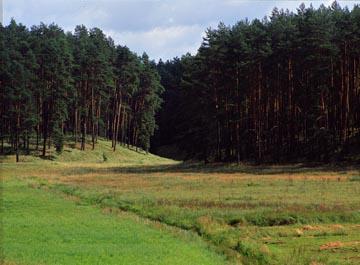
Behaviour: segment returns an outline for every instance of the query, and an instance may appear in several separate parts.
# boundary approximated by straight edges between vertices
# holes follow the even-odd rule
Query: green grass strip
[[[140,221],[136,221],[129,217],[116,216],[112,214],[102,214],[100,209],[89,205],[81,205],[55,194],[38,189],[31,188],[21,181],[5,181],[3,199],[4,205],[2,214],[4,233],[3,242],[5,261],[10,264],[116,264],[223,264],[224,260],[209,249],[199,239],[191,243],[189,239],[178,238],[167,231],[158,230]]]

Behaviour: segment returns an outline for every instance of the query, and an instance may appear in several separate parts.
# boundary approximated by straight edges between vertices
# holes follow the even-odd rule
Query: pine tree
[[[20,146],[20,138],[23,137],[23,146],[29,151],[29,138],[32,131],[32,126],[35,120],[33,115],[31,91],[33,78],[32,74],[35,67],[34,62],[34,57],[29,46],[29,33],[25,26],[17,24],[13,19],[8,26],[4,30],[4,45],[7,49],[1,54],[4,59],[4,67],[2,71],[2,86],[4,90],[2,94],[6,110],[4,108],[4,115],[3,119],[5,118],[4,124],[8,126],[11,144],[16,154],[16,161],[19,162]]]
[[[72,58],[65,33],[59,27],[53,24],[49,26],[42,24],[40,26],[32,28],[32,34],[34,38],[33,43],[33,49],[39,66],[37,73],[38,85],[40,90],[38,103],[39,102],[41,106],[41,111],[43,144],[42,155],[45,156],[47,147],[51,145],[51,138],[53,137],[57,152],[61,152],[63,145],[63,126],[64,122],[67,118],[67,96],[72,87],[71,70]]]
[[[249,21],[241,21],[231,28],[220,23],[217,29],[208,30],[203,43],[197,54],[181,60],[183,70],[172,82],[169,76],[169,67],[161,61],[158,66],[166,90],[165,95],[178,84],[178,79],[182,79],[180,92],[177,98],[181,100],[181,107],[163,114],[160,120],[171,120],[174,116],[180,130],[174,130],[170,138],[191,157],[200,157],[205,160],[230,161],[253,160],[260,161],[289,161],[296,159],[327,161],[331,152],[343,156],[354,142],[357,136],[359,115],[359,29],[357,20],[360,8],[356,5],[353,10],[343,9],[336,2],[329,8],[322,6],[318,9],[301,5],[296,13],[275,9],[269,19]],[[176,100],[166,97],[165,105],[170,105]],[[181,108],[184,119],[176,118]]]

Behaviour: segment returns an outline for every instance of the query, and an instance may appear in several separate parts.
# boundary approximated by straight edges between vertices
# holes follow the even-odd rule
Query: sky
[[[312,3],[315,8],[322,4],[329,6],[334,0],[301,1],[291,0],[276,1],[266,0],[259,1],[248,0],[0,0],[0,9],[2,1],[3,13],[3,24],[7,25],[12,18],[29,27],[43,22],[47,24],[54,23],[60,26],[66,31],[72,31],[76,25],[82,24],[89,28],[97,27],[103,30],[105,34],[112,37],[116,44],[125,45],[140,55],[145,51],[153,60],[165,60],[188,53],[195,54],[201,43],[207,28],[215,28],[220,21],[228,25],[232,25],[241,20],[247,18],[251,20],[255,18],[261,18],[271,14],[273,7],[288,9],[293,12],[303,1],[307,7]],[[342,6],[346,6],[350,8],[360,0],[356,1],[337,1]]]

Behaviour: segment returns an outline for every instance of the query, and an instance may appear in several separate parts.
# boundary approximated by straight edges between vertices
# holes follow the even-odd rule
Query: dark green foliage
[[[350,178],[350,181],[360,181],[360,176],[354,176]]]
[[[64,135],[72,132],[76,145],[80,141],[80,148],[85,151],[87,135],[91,134],[92,146],[94,150],[98,135],[112,139],[114,151],[117,142],[140,147],[147,151],[150,147],[150,138],[154,133],[156,127],[154,115],[160,107],[161,100],[159,96],[163,91],[155,64],[145,55],[139,57],[125,47],[117,46],[98,28],[88,29],[84,26],[76,26],[74,34],[65,32],[55,24],[34,26],[30,30],[12,20],[8,26],[1,27],[0,42],[1,47],[0,58],[2,66],[0,70],[1,82],[1,153],[4,153],[4,140],[9,142],[19,161],[20,148],[30,153],[30,141],[32,149],[38,150],[42,137],[42,156],[46,156],[49,149],[53,144],[57,152],[62,152],[64,144]],[[34,144],[34,134],[36,134],[36,143]]]
[[[144,150],[149,151],[150,145],[150,138],[154,133],[156,127],[155,120],[155,113],[159,110],[161,103],[161,98],[158,96],[163,92],[163,88],[160,83],[160,77],[156,70],[155,65],[150,63],[148,57],[145,53],[142,57],[142,67],[140,75],[140,85],[141,89],[139,96],[142,102],[140,106],[138,119],[139,137],[139,144]]]
[[[64,137],[62,131],[57,129],[57,130],[54,131],[54,144],[57,152],[60,153],[63,151],[64,139]]]
[[[62,29],[53,24],[49,26],[42,24],[38,26],[31,29],[32,42],[32,49],[34,52],[38,66],[36,73],[36,85],[37,89],[33,95],[37,100],[40,103],[38,107],[42,123],[43,146],[42,155],[46,156],[46,143],[53,135],[55,143],[56,149],[59,153],[63,147],[63,131],[62,127],[68,115],[68,107],[67,96],[72,88],[71,69],[72,61],[72,57],[66,37]]]
[[[23,25],[19,24],[12,20],[8,26],[1,29],[1,37],[3,49],[1,53],[1,59],[2,63],[1,72],[1,102],[2,108],[1,112],[2,120],[2,146],[1,150],[3,151],[3,141],[5,136],[7,136],[12,147],[16,153],[16,159],[19,160],[20,144],[20,137],[24,136],[24,148],[28,150],[28,138],[32,131],[32,127],[36,120],[34,116],[31,92],[34,85],[34,71],[37,66],[35,61],[33,52],[30,47],[30,35],[28,30]]]
[[[359,6],[355,6],[352,11],[340,7],[335,1],[331,7],[307,8],[301,4],[296,14],[274,8],[271,16],[262,20],[241,21],[233,26],[227,26],[220,22],[218,29],[209,29],[197,54],[166,62],[159,62],[158,67],[166,91],[164,95],[165,107],[158,117],[160,128],[159,134],[154,139],[154,150],[163,145],[176,145],[187,153],[188,158],[198,158],[203,160],[230,161],[253,160],[260,162],[300,161],[304,160],[329,162],[333,159],[342,159],[346,155],[359,154],[359,150],[350,146],[358,146],[358,132],[360,128],[360,57]]]

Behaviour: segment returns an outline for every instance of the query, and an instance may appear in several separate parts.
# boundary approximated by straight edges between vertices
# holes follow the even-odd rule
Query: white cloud
[[[92,7],[85,8],[81,10],[79,10],[79,13],[74,14],[73,18],[71,18],[75,21],[80,22],[85,25],[93,25],[100,21],[103,23],[112,15],[107,12],[107,11],[98,6],[90,6]]]
[[[165,58],[171,58],[187,52],[195,53],[200,45],[205,29],[199,25],[176,25],[178,26],[160,27],[156,27],[147,31],[127,31],[119,32],[112,30],[105,31],[105,33],[113,38],[116,43],[127,46],[134,50],[140,54],[145,51],[143,47],[146,47],[146,51],[151,58],[158,60],[160,57]]]
[[[223,0],[224,2],[224,4],[231,6],[235,6],[233,7],[244,5],[249,3],[253,3],[255,1],[247,0]]]

